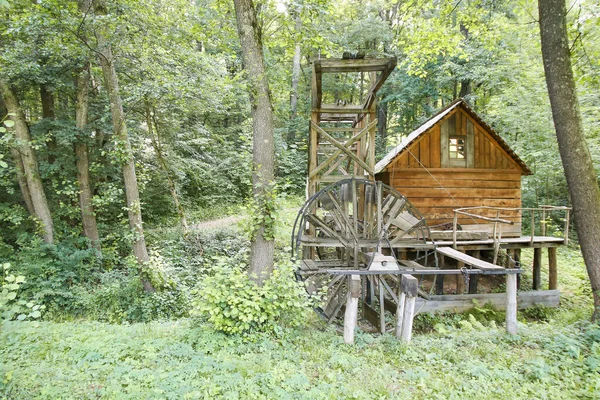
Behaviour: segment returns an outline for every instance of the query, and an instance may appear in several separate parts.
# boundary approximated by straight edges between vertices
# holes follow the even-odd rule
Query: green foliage
[[[408,347],[389,335],[376,337],[366,334],[356,335],[356,346],[344,346],[342,338],[331,329],[317,329],[313,320],[308,326],[282,330],[278,336],[259,334],[253,342],[234,335],[228,335],[183,320],[178,322],[120,325],[92,322],[64,323],[60,324],[45,322],[5,323],[0,334],[0,395],[10,399],[71,398],[187,398],[334,399],[412,398],[417,399],[448,398],[562,398],[596,398],[600,383],[600,326],[586,323],[563,326],[536,324],[520,327],[519,337],[507,336],[501,329],[459,330],[443,334],[416,335]]]
[[[0,314],[1,320],[10,320],[14,318],[20,321],[28,319],[37,319],[41,317],[45,307],[44,305],[35,304],[34,302],[24,300],[20,294],[20,289],[25,281],[25,277],[21,275],[16,276],[10,272],[11,267],[10,263],[3,263],[2,267],[0,283]]]
[[[244,222],[243,227],[245,232],[252,242],[260,230],[264,240],[274,240],[278,221],[278,211],[277,202],[278,198],[275,184],[269,183],[264,187],[262,187],[263,183],[259,182],[256,185],[259,191],[249,201],[246,211],[248,217]]]
[[[196,312],[207,320],[216,330],[231,334],[242,334],[246,336],[259,332],[278,332],[282,326],[298,326],[306,320],[310,303],[303,285],[297,282],[293,275],[293,265],[288,261],[280,262],[268,280],[260,287],[248,278],[247,273],[237,265],[231,265],[228,260],[222,258],[214,268],[214,272],[202,281],[198,289],[195,304]]]

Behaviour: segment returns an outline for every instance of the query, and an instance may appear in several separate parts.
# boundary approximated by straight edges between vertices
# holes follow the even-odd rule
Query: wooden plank
[[[495,265],[479,259],[475,258],[456,250],[449,247],[438,247],[436,251],[447,257],[449,257],[462,262],[468,265],[484,270],[492,270],[503,269],[502,267]]]
[[[380,325],[379,314],[373,307],[365,302],[365,303],[362,304],[363,310],[363,315],[368,322],[372,324],[375,328],[380,329]]]
[[[425,134],[422,139],[419,143],[419,156],[420,162],[427,168],[431,167],[430,166],[430,146],[429,135]]]
[[[456,234],[457,240],[479,240],[486,239],[490,236],[487,231],[464,231],[457,231]],[[453,231],[430,231],[430,239],[437,240],[451,240],[453,237]]]
[[[469,118],[465,120],[466,126],[466,148],[467,168],[475,168],[475,163],[474,161],[475,157],[475,142],[474,127],[472,122]]]
[[[553,290],[557,289],[557,250],[554,246],[554,248],[548,248],[548,253],[549,273],[549,290]]]
[[[520,181],[521,177],[519,172],[511,169],[490,171],[489,169],[481,168],[468,169],[462,168],[429,168],[428,171],[422,170],[417,171],[409,169],[391,169],[389,173],[393,172],[395,177],[401,178],[414,179],[422,177],[429,177],[430,174],[434,176],[439,180],[446,178],[449,179],[468,179],[483,180],[487,179],[492,180],[505,180]]]
[[[506,297],[505,293],[492,293],[490,294],[448,295],[437,296],[433,295],[427,300],[418,298],[416,306],[420,313],[431,313],[448,311],[463,312],[473,309],[476,305],[480,307],[486,304],[490,304],[500,310],[506,310]],[[531,291],[525,292],[521,291],[517,293],[517,305],[518,309],[524,309],[538,305],[550,307],[558,307],[560,300],[560,292],[557,290],[550,290],[546,291]],[[471,278],[478,276],[474,274]]]
[[[441,157],[440,148],[441,144],[440,139],[440,125],[436,124],[430,131],[427,135],[431,136],[429,137],[430,150],[430,168],[440,168],[441,164]]]
[[[408,159],[408,167],[411,168],[420,168],[419,161],[418,161],[420,156],[419,149],[420,151],[419,144],[415,143],[409,148],[407,153]]]
[[[451,188],[484,188],[507,189],[520,189],[520,180],[496,180],[474,179],[460,179],[434,178],[428,175],[421,178],[404,178],[394,177],[394,187],[398,190],[405,187],[412,188],[439,188],[443,187],[448,189]]]
[[[419,210],[424,207],[452,207],[456,209],[465,207],[482,206],[509,208],[517,208],[521,205],[519,199],[501,199],[477,197],[453,197],[455,198],[446,197],[412,198],[407,196],[412,204]]]
[[[448,143],[450,134],[449,131],[449,120],[446,120],[441,124],[440,129],[440,168],[446,168],[449,166],[449,162]]]
[[[324,73],[353,72],[383,71],[390,68],[390,62],[396,58],[392,58],[380,59],[323,59],[314,61],[314,65],[319,67],[320,71]],[[393,64],[395,66],[395,60]]]
[[[478,169],[483,168],[483,137],[479,130],[475,128],[476,146],[476,153],[475,164],[474,168]]]
[[[471,198],[509,199],[513,200],[517,197],[519,197],[521,192],[520,189],[508,188],[496,189],[498,188],[481,188],[477,187],[473,188],[463,187],[464,188],[440,187],[394,187],[405,196],[411,199],[423,197],[425,198],[440,197]]]

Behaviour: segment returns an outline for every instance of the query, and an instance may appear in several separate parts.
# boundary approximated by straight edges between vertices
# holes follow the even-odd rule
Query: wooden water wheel
[[[296,275],[299,280],[304,281],[309,294],[320,294],[322,301],[317,311],[330,322],[335,322],[342,314],[348,290],[347,274],[370,270],[370,274],[361,275],[361,305],[364,317],[378,327],[383,332],[385,328],[385,309],[391,310],[395,306],[399,275],[389,273],[400,269],[423,270],[437,267],[434,245],[427,240],[430,236],[426,221],[407,199],[394,189],[380,182],[358,179],[346,179],[325,187],[306,201],[296,219],[292,236],[292,251],[300,266]],[[428,282],[430,288],[434,283]]]

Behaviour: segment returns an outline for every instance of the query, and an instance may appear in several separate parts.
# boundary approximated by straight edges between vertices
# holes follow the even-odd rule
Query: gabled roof
[[[404,138],[400,144],[393,149],[381,160],[375,166],[375,174],[380,173],[400,154],[417,140],[420,136],[426,132],[436,124],[441,121],[454,110],[459,107],[464,110],[489,133],[492,137],[517,163],[522,169],[524,175],[531,175],[533,174],[527,166],[501,137],[498,133],[481,119],[467,104],[461,97],[441,110]]]

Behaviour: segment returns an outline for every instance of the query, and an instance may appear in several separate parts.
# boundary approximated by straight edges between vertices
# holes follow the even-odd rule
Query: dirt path
[[[230,226],[235,224],[242,220],[246,216],[242,215],[235,215],[214,220],[206,221],[194,224],[191,225],[190,230],[206,230],[218,228],[226,226]],[[283,213],[297,213],[298,209],[294,207],[295,208],[288,208],[281,211]]]
[[[218,228],[235,224],[244,218],[244,216],[239,215],[235,216],[231,216],[219,219],[201,222],[193,225],[191,227],[192,230],[206,230]]]

